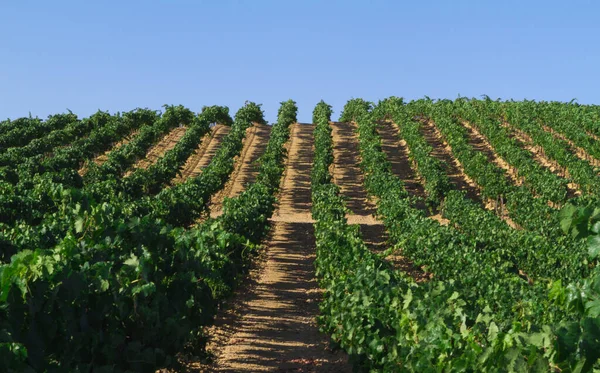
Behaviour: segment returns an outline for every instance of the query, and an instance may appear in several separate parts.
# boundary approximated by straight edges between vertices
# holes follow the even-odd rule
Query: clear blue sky
[[[185,1],[181,0],[163,1],[47,1],[7,0],[0,3],[0,118],[34,115],[42,117],[69,109],[84,117],[99,109],[115,112],[141,107],[158,109],[164,104],[183,104],[198,112],[203,105],[228,105],[234,113],[246,100],[262,103],[269,121],[275,120],[279,102],[291,98],[299,103],[301,121],[310,121],[312,108],[321,98],[333,105],[336,118],[346,101],[354,96],[374,100],[390,96],[446,98],[487,95],[507,99],[569,100],[576,97],[581,103],[600,103],[600,3],[591,1],[277,1]]]

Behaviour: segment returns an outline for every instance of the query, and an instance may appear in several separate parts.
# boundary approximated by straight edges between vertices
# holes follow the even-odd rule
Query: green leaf
[[[193,296],[191,296],[186,302],[186,306],[187,308],[191,308],[195,305],[195,301]]]
[[[220,248],[227,248],[229,241],[229,235],[225,232],[220,232],[217,237],[217,241]]]
[[[590,219],[590,223],[593,224],[597,222],[600,222],[600,207],[596,207],[591,214]]]
[[[584,356],[577,364],[573,370],[573,373],[580,373],[582,372],[584,367],[586,363],[586,359]]]
[[[75,222],[75,229],[76,233],[80,233],[83,232],[84,223],[85,223],[84,219],[81,217],[79,217]]]
[[[144,296],[147,296],[155,292],[156,288],[155,284],[151,282],[150,283],[139,285],[133,288],[132,293],[134,295],[136,295],[140,293]]]
[[[577,213],[577,209],[573,204],[568,204],[563,207],[559,214],[560,222],[561,229],[565,232],[563,233],[569,233],[570,230],[572,225],[573,220],[573,216]]]
[[[459,298],[459,293],[455,291],[448,300],[449,301],[451,301]]]
[[[591,258],[594,259],[598,258],[600,255],[600,235],[595,235],[588,237],[587,241],[588,245],[588,253]]]
[[[590,317],[595,318],[600,316],[600,300],[596,299],[596,300],[589,301],[585,303],[586,313],[586,315]]]
[[[548,294],[550,299],[556,301],[560,303],[563,303],[566,297],[565,290],[563,286],[562,287],[562,282],[559,278],[559,280],[553,281],[550,286],[550,289]]]
[[[495,322],[491,322],[488,329],[488,340],[491,341],[492,341],[496,339],[499,331],[499,329]]]
[[[403,307],[404,310],[406,310],[410,304],[413,298],[412,292],[411,289],[408,289],[404,296]]]
[[[124,261],[124,265],[135,267],[137,267],[139,264],[139,260],[136,255],[132,253],[130,258]]]

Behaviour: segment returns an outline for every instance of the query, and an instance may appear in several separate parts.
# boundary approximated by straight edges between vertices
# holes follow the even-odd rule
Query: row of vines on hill
[[[600,369],[600,209],[591,207],[599,201],[599,173],[592,159],[599,156],[600,112],[597,107],[570,104],[459,99],[435,101],[426,99],[409,102],[392,97],[375,104],[359,99],[348,101],[340,120],[356,122],[365,188],[377,204],[377,216],[384,222],[390,248],[379,254],[368,249],[357,226],[347,224],[345,202],[330,172],[333,161],[332,107],[321,101],[313,111],[315,155],[311,176],[312,205],[317,251],[316,272],[324,294],[318,323],[347,352],[358,371],[526,371],[585,372]],[[182,354],[203,355],[206,337],[204,333],[224,299],[229,297],[267,233],[285,163],[291,124],[297,121],[297,106],[292,100],[282,103],[254,182],[235,198],[226,198],[219,218],[206,217],[211,199],[226,183],[234,169],[234,159],[240,154],[247,129],[255,123],[265,123],[260,106],[249,102],[231,118],[227,107],[207,106],[198,116],[182,106],[166,106],[163,114],[143,109],[115,115],[100,112],[81,120],[71,113],[51,116],[45,121],[29,118],[0,122],[0,371],[19,372],[47,371],[152,372],[165,367],[179,368]],[[383,150],[379,130],[391,121],[396,124],[426,193],[424,201],[408,193]],[[182,167],[210,130],[212,122],[232,126],[215,155],[199,175],[174,184]],[[433,150],[424,133],[432,128],[482,197],[475,202],[453,187],[446,165],[431,154]],[[181,140],[149,167],[128,170],[177,125],[187,127]],[[521,182],[511,181],[504,170],[472,145],[473,130],[478,132]],[[418,281],[384,259],[390,254],[401,254],[415,271],[426,271],[428,280]],[[524,137],[561,170],[541,165],[523,141]],[[111,151],[101,166],[91,160],[131,133],[131,140]],[[575,155],[576,146],[586,151],[590,160]],[[570,200],[574,184],[583,194]],[[429,217],[440,213],[449,225]],[[487,200],[501,208],[490,209]]]
[[[285,158],[284,144],[289,136],[289,125],[296,121],[297,108],[292,100],[282,105],[266,151],[261,158],[259,175],[255,182],[236,198],[225,200],[223,216],[194,224],[215,191],[222,187],[233,167],[232,159],[239,153],[246,128],[254,122],[264,123],[260,106],[250,103],[240,110],[233,121],[228,117],[226,108],[210,107],[197,117],[189,116],[188,128],[182,142],[157,162],[156,171],[143,171],[142,175],[116,182],[108,178],[94,176],[96,181],[75,190],[55,181],[56,187],[63,188],[43,214],[44,229],[35,224],[26,232],[39,238],[20,240],[31,243],[18,248],[8,263],[0,266],[0,355],[3,369],[15,371],[91,371],[139,371],[154,372],[157,368],[177,365],[177,355],[185,350],[197,354],[203,350],[202,328],[210,323],[220,302],[228,295],[266,232]],[[147,185],[167,186],[185,159],[193,150],[211,122],[229,123],[233,128],[215,158],[199,176],[160,191]],[[50,241],[44,235],[49,229],[54,233]],[[37,248],[37,242],[47,242],[46,248]],[[137,143],[145,147],[150,140]]]
[[[542,233],[516,231],[503,224],[497,217],[465,198],[461,193],[440,188],[446,184],[443,168],[433,163],[420,163],[418,157],[426,152],[410,149],[424,179],[436,182],[429,190],[438,194],[428,195],[444,209],[455,224],[443,226],[427,217],[425,212],[414,208],[416,199],[409,197],[400,179],[392,174],[390,165],[381,149],[381,141],[377,133],[378,119],[390,113],[390,100],[377,106],[361,100],[353,100],[346,105],[341,121],[357,121],[361,154],[361,166],[366,176],[365,185],[369,193],[377,198],[378,210],[390,237],[390,243],[415,265],[424,267],[433,274],[433,279],[418,284],[404,273],[391,269],[389,265],[368,251],[360,239],[357,228],[345,224],[343,204],[327,173],[331,144],[327,115],[316,115],[317,133],[323,140],[316,140],[317,155],[313,172],[313,203],[318,251],[317,266],[322,285],[326,290],[321,319],[324,329],[354,358],[356,365],[367,370],[406,371],[589,371],[597,365],[599,349],[597,337],[600,324],[598,308],[599,275],[597,267],[589,271],[586,263],[595,264],[599,244],[576,256],[580,263],[568,263],[566,270],[555,272],[552,266],[537,266],[538,248],[556,260],[565,260],[564,247],[555,250]],[[397,117],[401,111],[410,113],[404,120],[418,122],[434,114],[437,121],[448,121],[444,134],[454,151],[469,152],[463,132],[441,102],[441,107],[411,112],[400,100],[392,100]],[[571,220],[564,226],[592,226],[590,233],[597,233],[599,212],[588,209],[582,212],[573,208]],[[399,124],[409,146],[427,147],[415,123],[406,132],[403,122]],[[536,280],[531,281],[518,272],[523,268],[531,270]],[[486,167],[475,158],[474,163],[464,168]],[[433,105],[428,102],[416,105]]]

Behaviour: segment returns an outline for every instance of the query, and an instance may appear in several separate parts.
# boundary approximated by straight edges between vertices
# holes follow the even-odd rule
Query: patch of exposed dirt
[[[369,197],[364,187],[364,176],[359,166],[360,162],[360,157],[359,146],[356,132],[356,124],[352,123],[335,122],[331,123],[332,129],[334,161],[331,169],[333,178],[333,182],[339,186],[341,195],[346,198],[346,204],[352,215],[356,215],[355,220],[366,224],[375,222],[376,206]]]
[[[399,138],[399,133],[397,125],[391,122],[380,122],[377,129],[381,139],[382,150],[391,164],[393,174],[402,180],[405,188],[410,196],[426,198],[426,194],[422,182],[418,176],[415,165],[410,161],[410,151],[405,140]],[[415,207],[423,210],[427,210],[425,204],[422,203]]]
[[[491,145],[487,140],[476,128],[465,121],[462,121],[462,125],[467,129],[469,145],[475,150],[485,155],[489,162],[493,163],[501,169],[505,171],[506,182],[518,185],[522,185],[522,179],[518,177],[517,170],[509,165],[504,159],[497,155]],[[493,211],[511,227],[515,229],[522,229],[522,227],[512,220],[509,215],[505,205],[502,201],[496,201],[488,198],[485,202],[485,208],[489,210]]]
[[[390,121],[380,122],[377,129],[381,139],[382,150],[386,156],[391,165],[392,173],[403,181],[405,187],[410,196],[425,198],[426,194],[422,183],[416,171],[416,167],[410,159],[410,150],[405,140],[399,138],[399,131],[396,124]],[[388,262],[397,270],[405,273],[417,282],[427,281],[433,277],[433,274],[425,272],[422,268],[417,267],[407,258],[401,255],[401,249],[390,250],[391,254],[384,256],[385,260]],[[366,237],[365,243],[375,252],[383,252],[389,244],[387,232],[382,225],[372,225],[371,227],[367,226],[361,226],[361,231]],[[441,215],[431,216],[429,217],[446,226],[450,221],[441,217]],[[420,203],[414,207],[424,210],[427,210],[425,203]],[[371,237],[379,237],[383,237],[383,240],[377,240],[374,242],[370,242]]]
[[[455,189],[461,190],[466,192],[467,197],[483,205],[480,195],[479,187],[464,171],[462,164],[453,156],[451,148],[448,143],[443,140],[443,137],[431,119],[423,122],[421,129],[422,133],[426,140],[433,149],[431,155],[439,160],[444,164],[446,173],[451,183]]]
[[[318,306],[322,293],[316,282],[314,270],[315,248],[313,224],[305,218],[310,214],[311,201],[310,172],[314,155],[313,125],[295,124],[292,128],[285,176],[282,181],[279,201],[272,224],[272,230],[265,246],[262,268],[238,296],[230,302],[234,307],[217,317],[215,325],[206,331],[210,339],[208,348],[217,357],[214,365],[192,367],[194,371],[221,372],[350,372],[351,368],[344,353],[330,350],[327,336],[319,332],[315,319],[319,312]]]
[[[284,173],[278,197],[278,203],[279,207],[274,213],[272,220],[276,221],[312,223],[311,206],[312,208],[311,195],[311,172],[314,155],[314,125],[310,124],[295,124],[291,129],[290,135],[287,164]]]
[[[479,187],[475,181],[466,174],[460,161],[456,158],[453,155],[451,146],[444,140],[442,135],[435,125],[434,121],[427,120],[423,127],[425,132],[431,132],[425,137],[433,136],[433,141],[427,140],[431,145],[434,142],[441,143],[446,154],[444,157],[449,157],[455,169],[453,174],[461,178],[458,181],[459,183],[462,178],[469,186],[469,188],[474,188],[476,197],[474,200],[486,209],[492,211],[514,229],[523,229],[510,218],[506,209],[502,201],[495,201],[491,199],[484,199],[481,197]],[[487,157],[490,162],[494,162],[495,159],[499,159],[491,149],[487,147],[483,138],[474,136],[473,128],[470,128],[468,141],[474,150],[481,152]],[[449,221],[441,216],[435,216],[435,220],[439,221],[443,225],[448,225]],[[467,189],[467,197],[474,198],[469,195],[471,189]],[[449,174],[449,176],[452,183],[452,178]],[[445,161],[447,165],[449,161]]]
[[[512,137],[531,153],[533,157],[539,164],[558,176],[569,179],[571,178],[569,172],[555,161],[546,156],[544,149],[540,146],[535,145],[533,139],[523,131],[511,125],[507,122],[503,122],[502,126],[508,129]],[[581,187],[575,183],[571,182],[567,184],[569,198],[576,196],[581,195]]]
[[[355,123],[332,122],[332,129],[334,161],[332,170],[333,180],[340,188],[341,194],[346,197],[346,203],[352,213],[346,216],[349,224],[359,224],[362,238],[367,247],[374,253],[383,253],[389,245],[387,232],[382,222],[376,219],[376,205],[369,197],[364,187],[364,176],[359,166],[360,160],[359,142]],[[410,260],[397,251],[384,258],[397,270],[401,270],[418,281],[428,276],[419,268],[415,266]],[[396,171],[405,170],[402,165]],[[393,155],[394,149],[387,149]],[[393,164],[398,162],[390,160]],[[390,135],[389,131],[386,135]]]
[[[478,147],[475,149],[481,148],[481,151],[489,157],[493,162],[495,164],[506,172],[513,184],[520,186],[524,184],[524,178],[518,175],[518,170],[512,166],[496,153],[492,145],[484,135],[478,130],[477,126],[463,120],[461,122],[468,131],[470,136]]]
[[[450,220],[449,220],[445,218],[440,214],[439,213],[434,215],[429,216],[429,218],[436,221],[441,225],[446,226],[450,224]]]
[[[116,149],[118,149],[122,146],[128,144],[136,135],[140,131],[136,130],[129,134],[119,141],[113,144],[110,149],[106,150],[103,154],[99,155],[92,160],[96,165],[100,166],[108,160],[109,153]],[[84,176],[87,172],[88,168],[88,161],[77,171],[80,176]]]
[[[346,356],[341,352],[333,352],[328,347],[328,338],[319,332],[315,317],[319,314],[318,305],[322,295],[314,275],[314,232],[312,223],[274,222],[271,237],[267,244],[266,261],[255,286],[252,290],[248,300],[239,311],[241,318],[239,325],[223,347],[214,372],[259,372],[263,371],[284,372],[351,372]]]
[[[224,188],[211,199],[210,210],[210,214],[213,218],[222,214],[223,202],[225,198],[233,198],[246,189],[257,177],[259,170],[258,160],[265,152],[269,139],[272,127],[267,125],[255,123],[252,127],[249,127],[246,131],[243,148],[239,156],[235,160],[235,168]]]
[[[600,141],[600,137],[596,135],[591,132],[586,130],[587,135],[594,139],[594,140],[599,141]]]
[[[183,126],[181,127],[177,127],[172,130],[150,149],[144,158],[138,161],[131,169],[126,172],[124,176],[127,177],[138,168],[145,169],[153,164],[167,152],[175,147],[178,142],[185,134],[187,127]]]
[[[203,137],[198,147],[192,156],[189,157],[181,171],[181,175],[176,178],[173,182],[176,184],[183,182],[188,178],[198,176],[201,172],[201,170],[209,164],[219,147],[222,140],[230,131],[231,127],[225,125],[217,124],[212,128],[210,132]]]
[[[562,134],[556,131],[550,127],[542,124],[542,127],[545,131],[550,133],[556,138],[561,140],[565,142],[569,145],[571,151],[580,159],[589,163],[595,167],[600,167],[600,161],[592,156],[584,149],[578,146],[572,141]]]

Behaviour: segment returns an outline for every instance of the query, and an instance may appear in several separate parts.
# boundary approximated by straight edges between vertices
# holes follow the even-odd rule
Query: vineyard
[[[259,372],[600,372],[600,116],[600,107],[573,103],[471,99],[410,101],[392,97],[375,103],[353,98],[344,106],[338,121],[332,121],[333,108],[321,100],[314,109],[311,123],[298,123],[296,102],[282,101],[276,122],[268,125],[260,105],[248,101],[232,118],[227,107],[209,105],[197,114],[182,106],[165,106],[162,111],[143,109],[114,114],[100,111],[84,119],[70,112],[41,119],[31,117],[0,121],[0,372]]]

